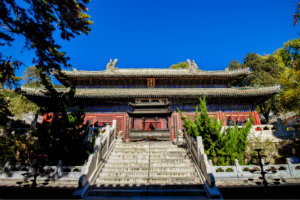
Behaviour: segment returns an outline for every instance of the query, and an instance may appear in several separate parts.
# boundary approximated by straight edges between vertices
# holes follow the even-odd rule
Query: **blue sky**
[[[174,63],[184,61],[189,58],[195,60],[201,70],[223,70],[231,60],[235,59],[241,62],[247,53],[254,52],[262,55],[272,53],[286,41],[299,37],[300,25],[293,26],[293,13],[295,12],[298,0],[220,0],[93,0],[89,5],[89,13],[94,24],[89,35],[82,35],[68,42],[62,41],[63,50],[67,52],[73,67],[79,70],[103,70],[110,58],[119,60],[117,67],[122,68],[167,68]],[[33,53],[26,51],[20,54],[22,40],[18,40],[13,48],[5,49],[5,53],[11,54],[24,60],[27,65],[31,65]],[[18,75],[22,75],[23,68],[18,71]]]

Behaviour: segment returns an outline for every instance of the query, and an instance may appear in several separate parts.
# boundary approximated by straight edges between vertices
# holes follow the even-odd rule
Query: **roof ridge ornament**
[[[108,71],[112,72],[116,70],[116,67],[115,67],[118,61],[118,59],[114,59],[114,60],[113,62],[111,58],[110,61],[106,66],[106,71]]]
[[[195,62],[195,60],[191,61],[190,59],[187,59],[188,67],[189,65],[188,69],[192,72],[196,72],[200,70]]]

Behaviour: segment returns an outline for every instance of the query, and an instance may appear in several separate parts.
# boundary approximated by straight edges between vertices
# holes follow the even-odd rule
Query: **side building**
[[[72,82],[76,85],[76,92],[75,97],[78,102],[84,104],[86,113],[85,120],[91,122],[91,124],[100,126],[106,123],[112,123],[112,120],[117,120],[117,130],[122,132],[124,140],[132,141],[146,139],[169,140],[173,140],[176,136],[178,129],[182,129],[182,122],[178,113],[177,109],[179,109],[186,115],[190,115],[193,119],[195,116],[195,109],[199,102],[200,97],[206,96],[209,115],[220,119],[224,119],[224,126],[228,125],[234,122],[240,124],[246,122],[251,112],[255,122],[255,126],[261,124],[259,115],[256,110],[256,104],[281,91],[279,86],[265,87],[237,87],[237,84],[250,74],[250,70],[248,68],[232,71],[228,69],[221,71],[204,71],[200,70],[194,61],[187,60],[189,67],[186,69],[120,69],[116,67],[117,59],[109,61],[104,71],[81,71],[73,69],[72,71],[63,71],[64,75]],[[40,100],[46,98],[51,98],[46,92],[40,89],[26,88],[22,88],[23,93],[32,100],[38,102],[48,102]],[[66,89],[59,89],[63,91]]]

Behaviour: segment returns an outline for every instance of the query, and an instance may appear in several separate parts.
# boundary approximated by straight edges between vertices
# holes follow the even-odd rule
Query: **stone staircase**
[[[115,146],[108,159],[95,181],[88,190],[86,198],[90,199],[109,198],[146,198],[153,198],[186,199],[187,197],[194,198],[207,198],[206,192],[196,170],[192,161],[185,148],[180,148],[170,142],[138,142],[124,143],[118,139]]]

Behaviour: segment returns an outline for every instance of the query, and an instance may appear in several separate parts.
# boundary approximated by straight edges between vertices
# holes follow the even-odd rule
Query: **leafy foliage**
[[[271,141],[270,139],[265,140],[260,137],[252,135],[248,140],[248,148],[246,152],[245,153],[245,157],[248,163],[258,163],[257,156],[257,151],[256,153],[255,149],[262,149],[261,154],[267,156],[264,159],[265,162],[269,162],[275,164],[275,160],[278,156],[278,145],[280,144]],[[283,162],[286,163],[286,161]]]
[[[296,12],[295,12],[293,16],[294,18],[294,25],[296,25],[297,24],[299,19],[300,19],[300,11],[299,13],[300,9],[300,1],[297,6]]]
[[[299,98],[300,90],[300,52],[299,54],[300,48],[300,38],[292,40],[291,40],[285,43],[284,42],[283,48],[278,50],[278,57],[280,57],[285,65],[286,66],[280,77],[280,82],[283,88],[283,91],[281,95],[281,102],[284,108],[288,111],[294,111],[299,112],[300,106],[300,96]]]
[[[0,46],[13,46],[14,40],[23,38],[25,39],[24,50],[29,49],[35,52],[35,56],[33,60],[35,67],[27,69],[27,83],[33,87],[37,87],[42,86],[47,89],[48,93],[54,101],[49,101],[47,105],[43,108],[42,112],[53,112],[54,117],[51,123],[40,128],[33,135],[38,138],[39,145],[35,151],[41,153],[49,153],[53,157],[55,151],[57,155],[62,155],[65,159],[77,161],[81,154],[77,154],[76,158],[69,155],[76,155],[83,145],[83,139],[84,135],[81,134],[83,115],[82,108],[71,113],[66,112],[69,106],[74,106],[73,99],[75,92],[75,88],[61,72],[61,67],[70,67],[66,53],[62,51],[60,45],[56,39],[57,34],[60,34],[60,38],[64,40],[69,40],[82,33],[88,34],[89,33],[92,22],[87,14],[88,9],[86,7],[90,0],[79,0],[75,1],[63,0],[51,0],[47,1],[41,0],[25,0],[21,1],[11,0],[0,0]],[[23,62],[9,55],[4,55],[0,54],[0,85],[3,87],[18,87],[18,81],[15,75],[15,71]],[[63,85],[70,88],[69,92],[65,94],[57,91],[52,83],[50,77],[52,73]],[[14,105],[19,105],[27,101],[26,98],[14,94],[10,100]],[[0,114],[0,116],[7,111],[3,109]],[[17,97],[19,101],[12,101]],[[5,105],[9,103],[8,101],[4,101]],[[9,134],[5,139],[10,139]],[[54,157],[50,158],[54,161]],[[13,108],[7,106],[6,108]]]
[[[16,157],[15,156],[14,145],[11,137],[3,130],[3,132],[0,136],[0,163],[5,163],[12,158]]]
[[[251,114],[249,120],[242,128],[239,128],[237,124],[225,130],[222,129],[223,119],[220,123],[217,118],[213,119],[210,118],[207,111],[206,101],[205,97],[200,99],[200,105],[199,103],[200,114],[197,106],[196,111],[196,116],[193,122],[190,117],[191,116],[185,117],[179,109],[178,110],[182,119],[184,123],[183,125],[187,134],[194,137],[201,135],[205,151],[209,158],[213,160],[214,164],[221,165],[227,165],[234,164],[234,160],[238,159],[240,163],[244,163],[244,154],[247,148],[247,138],[253,123],[253,119]]]
[[[26,114],[31,112],[34,113],[34,114],[39,112],[40,111],[40,107],[33,102],[29,100],[24,96],[20,94],[13,90],[3,90],[1,93],[5,98],[9,100],[7,104],[6,103],[6,108],[11,112],[11,116],[21,117],[22,114]]]
[[[240,69],[242,67],[240,63],[238,63],[240,62],[236,60],[232,60],[229,64],[228,68],[232,70]]]
[[[93,144],[87,140],[88,131],[87,130],[87,125],[83,125],[84,119],[84,109],[82,105],[78,105],[78,107],[71,112],[68,112],[69,107],[76,105],[74,99],[75,88],[71,88],[68,93],[62,95],[62,97],[55,99],[50,108],[46,108],[46,110],[55,109],[51,117],[52,117],[51,121],[43,123],[41,127],[36,130],[37,131],[32,134],[38,138],[38,151],[48,155],[48,161],[54,164],[58,162],[58,160],[63,160],[64,164],[77,165],[81,163],[86,159],[88,155],[93,149]]]
[[[234,60],[230,62],[229,66],[229,69],[238,69],[242,68],[249,67],[252,72],[242,83],[242,86],[268,86],[272,85],[277,84],[279,83],[278,79],[280,75],[280,73],[283,69],[279,62],[274,56],[270,55],[261,56],[257,54],[253,53],[248,53],[244,59],[244,62],[240,65],[239,62]]]
[[[229,69],[237,69],[242,68],[249,67],[252,73],[243,80],[240,85],[243,86],[255,86],[253,87],[262,86],[269,86],[279,84],[279,78],[281,73],[284,69],[282,63],[278,58],[278,54],[275,56],[269,55],[261,56],[254,53],[250,53],[246,55],[242,64],[237,61],[233,60],[229,65]],[[275,95],[270,98],[258,103],[257,110],[265,117],[267,124],[269,121],[269,115],[272,110],[276,115],[281,109],[281,107],[279,95]]]
[[[33,62],[43,75],[42,78],[46,81],[46,75],[50,75],[53,70],[58,70],[57,75],[61,75],[60,70],[62,66],[66,67],[70,66],[68,63],[69,58],[65,56],[65,52],[61,51],[61,47],[54,38],[54,32],[60,33],[61,38],[64,40],[69,40],[82,33],[88,34],[92,23],[89,19],[91,17],[86,13],[88,9],[86,6],[90,0],[79,0],[75,1],[61,0],[60,1],[52,0],[47,1],[41,0],[23,0],[22,2],[13,0],[0,0],[0,45],[5,46],[11,46],[16,37],[25,37],[25,48],[35,50],[35,56]],[[12,56],[4,57],[0,54],[0,63],[1,69],[5,69],[5,73],[1,72],[1,82],[14,83],[14,72],[17,66],[14,62],[21,63],[21,61],[12,61]],[[69,85],[66,80],[62,79],[63,84]],[[47,89],[51,90],[51,86]]]
[[[180,62],[176,64],[172,64],[170,68],[175,69],[184,69],[189,67],[187,62]]]
[[[3,92],[0,92],[0,129],[3,128],[1,129],[6,129],[7,124],[6,124],[8,120],[8,117],[11,117],[12,115],[11,111],[8,108],[9,100],[5,95],[4,97]]]
[[[11,57],[9,60],[4,60],[2,57],[1,51],[0,53],[0,89],[2,86],[2,88],[6,87],[11,88],[18,85],[19,78],[15,76],[15,70],[19,68],[21,64],[21,62],[15,61],[11,61]]]
[[[39,70],[36,66],[32,66],[27,68],[26,69],[23,74],[24,86],[27,87],[32,87],[36,88],[43,87],[40,75],[40,68]],[[51,79],[49,75],[46,75],[45,77],[50,83],[51,81]]]

